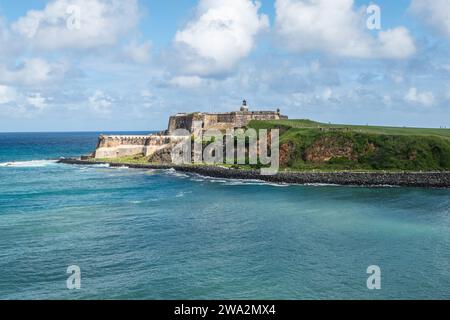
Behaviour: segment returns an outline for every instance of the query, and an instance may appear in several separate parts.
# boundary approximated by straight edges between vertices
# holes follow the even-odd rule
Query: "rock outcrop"
[[[325,136],[327,137],[322,137],[316,140],[310,147],[306,149],[304,157],[307,162],[316,163],[320,163],[327,162],[334,158],[344,158],[353,161],[357,160],[357,155],[354,151],[352,142],[350,139],[346,139],[342,137],[330,136]]]

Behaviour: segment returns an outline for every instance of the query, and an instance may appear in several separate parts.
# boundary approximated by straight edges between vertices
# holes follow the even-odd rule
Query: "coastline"
[[[114,161],[103,162],[86,160],[72,159],[59,159],[59,163],[75,165],[90,165],[107,164],[113,167],[126,167],[138,169],[172,169],[182,172],[193,173],[216,178],[243,179],[253,179],[276,183],[301,184],[327,184],[365,186],[392,186],[411,187],[434,188],[450,188],[450,172],[351,172],[347,171],[335,172],[280,172],[274,175],[261,175],[259,170],[238,169],[234,169],[217,166],[209,166],[205,165],[199,166],[160,164],[115,163]]]

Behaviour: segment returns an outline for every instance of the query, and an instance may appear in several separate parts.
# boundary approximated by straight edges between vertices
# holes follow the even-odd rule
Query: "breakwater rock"
[[[385,186],[389,185],[396,186],[419,187],[450,188],[450,172],[348,172],[344,171],[340,172],[280,172],[274,175],[261,175],[259,170],[232,169],[219,166],[196,165],[146,164],[119,163],[72,159],[60,159],[59,163],[82,165],[108,164],[112,167],[121,167],[125,166],[130,168],[145,169],[172,169],[183,172],[200,174],[201,175],[220,178],[241,179],[256,179],[276,183],[301,184],[330,184],[347,185],[370,186]]]

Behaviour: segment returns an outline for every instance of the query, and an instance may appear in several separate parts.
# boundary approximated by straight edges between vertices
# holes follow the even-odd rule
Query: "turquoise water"
[[[160,299],[313,299],[450,298],[450,190],[394,188],[369,188],[326,186],[281,186],[252,181],[213,179],[166,170],[162,171],[64,165],[45,160],[65,156],[77,155],[93,150],[98,133],[66,134],[0,134],[0,299],[87,299],[91,298]],[[66,270],[69,265],[78,265],[81,269],[81,290],[66,289]],[[381,290],[368,290],[366,286],[368,265],[378,265],[381,269]]]

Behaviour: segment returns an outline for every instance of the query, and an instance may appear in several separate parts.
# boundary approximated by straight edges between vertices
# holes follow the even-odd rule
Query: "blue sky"
[[[166,128],[169,115],[179,112],[236,110],[244,97],[253,109],[279,109],[292,118],[307,118],[323,122],[431,127],[450,127],[450,0],[380,0],[376,1],[352,0],[224,0],[155,1],[147,0],[40,0],[12,1],[0,0],[0,131],[157,130]],[[369,30],[366,23],[370,15],[365,10],[372,5],[379,6],[381,15],[381,28]]]

